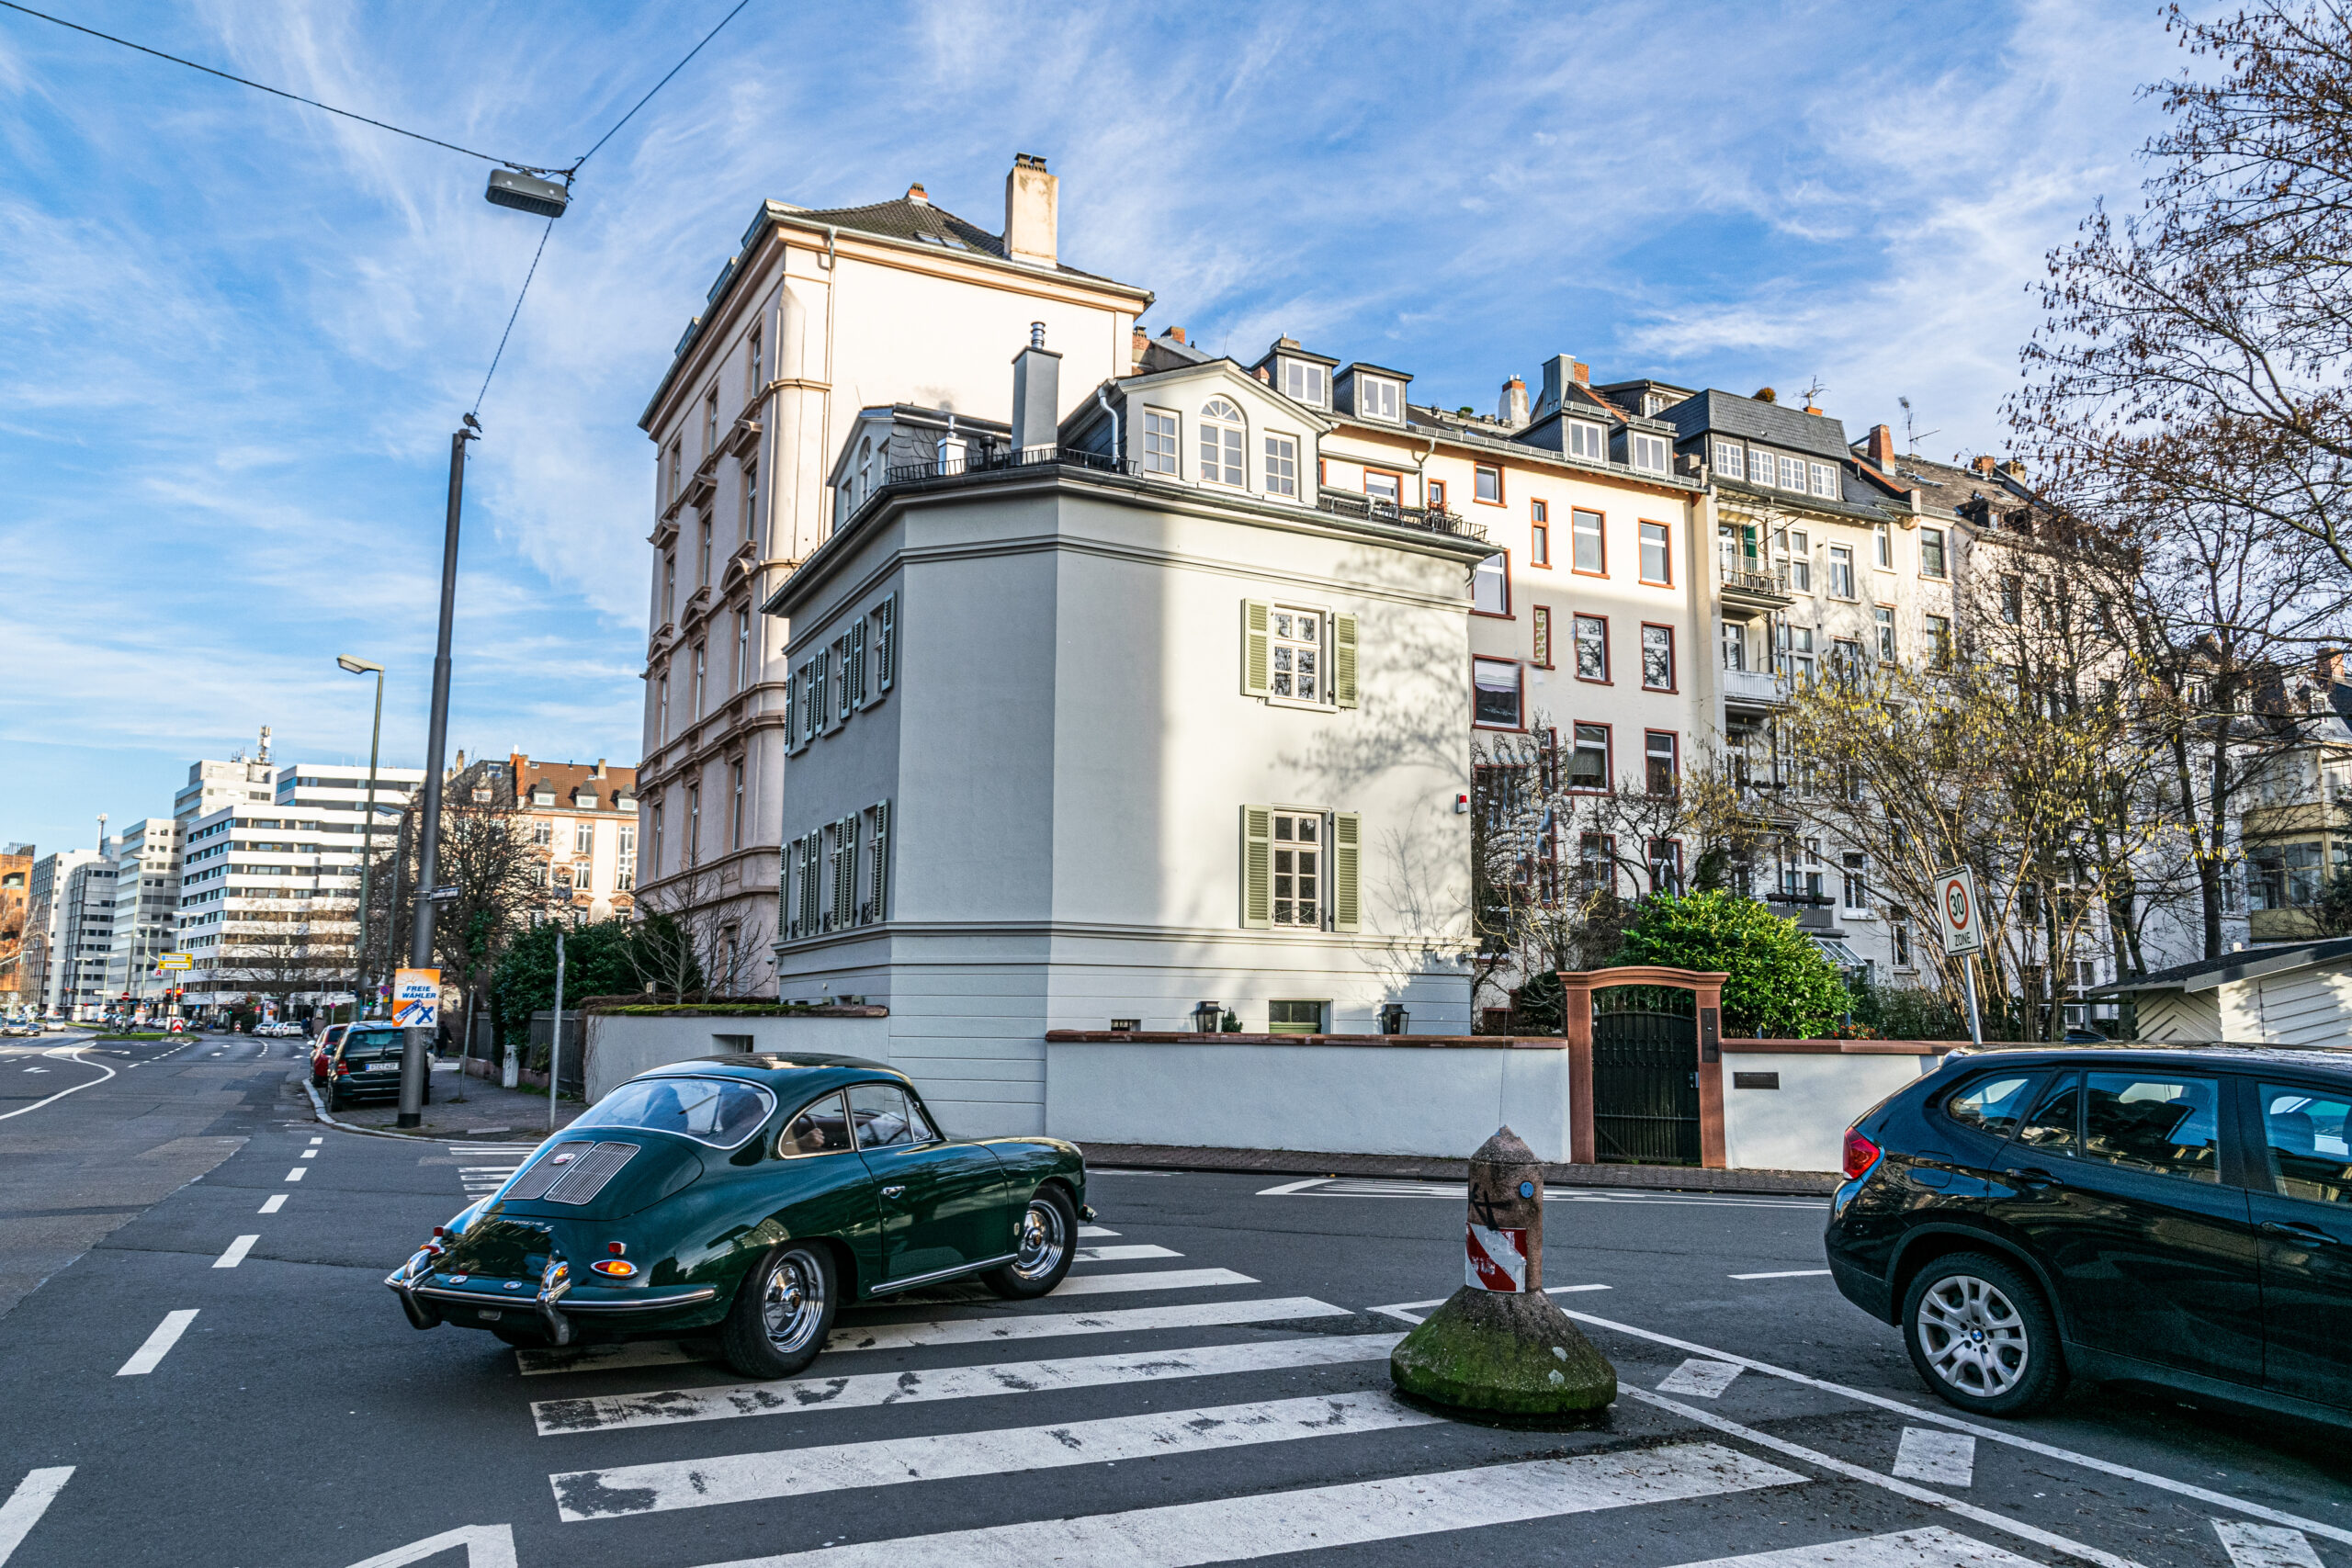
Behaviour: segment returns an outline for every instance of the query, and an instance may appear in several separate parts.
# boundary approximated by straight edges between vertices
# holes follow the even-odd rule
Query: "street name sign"
[[[396,972],[392,987],[391,1005],[392,1021],[400,1027],[431,1029],[436,1026],[441,972],[436,968],[416,969],[403,968]]]
[[[1948,957],[1981,953],[1983,942],[1977,891],[1972,870],[1962,867],[1937,874],[1936,915],[1943,949]]]
[[[183,953],[165,953],[158,961],[158,969],[185,971],[193,968],[193,954]]]

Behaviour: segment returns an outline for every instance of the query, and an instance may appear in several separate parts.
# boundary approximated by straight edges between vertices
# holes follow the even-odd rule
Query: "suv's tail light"
[[[350,1071],[349,1062],[338,1060],[335,1065],[336,1076],[347,1076]]]
[[[1849,1179],[1861,1177],[1878,1161],[1882,1153],[1881,1148],[1853,1127],[1845,1133],[1843,1150],[1843,1173]]]

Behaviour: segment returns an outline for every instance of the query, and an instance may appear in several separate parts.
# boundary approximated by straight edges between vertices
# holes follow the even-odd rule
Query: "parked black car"
[[[1825,1242],[1834,1280],[1849,1300],[1900,1328],[1921,1380],[1950,1403],[1981,1416],[2021,1415],[2054,1400],[2071,1378],[2139,1382],[2338,1424],[2352,1423],[2352,1056],[2320,1051],[2140,1047],[2019,1050],[1962,1055],[1865,1113],[1846,1134],[1846,1181],[1836,1193]]]
[[[336,1044],[326,1062],[322,1084],[327,1109],[331,1112],[362,1098],[379,1095],[398,1096],[405,1031],[394,1027],[360,1025],[350,1028]],[[429,1071],[422,1089],[423,1104],[431,1102],[431,1084]]]

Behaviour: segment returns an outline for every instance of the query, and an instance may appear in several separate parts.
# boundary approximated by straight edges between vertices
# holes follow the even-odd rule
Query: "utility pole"
[[[471,413],[452,435],[440,592],[437,640],[434,665],[417,878],[411,944],[411,968],[432,967],[436,866],[451,666],[451,647],[466,444],[476,438],[479,428]],[[412,1027],[405,1031],[396,1126],[408,1129],[420,1126],[424,1079],[429,1069],[424,1029]]]
[[[560,1063],[562,1034],[565,976],[565,952],[563,926],[559,919],[556,923],[556,976],[551,1032],[551,1045],[548,1073],[548,1129],[551,1134],[556,1128],[557,1101],[560,1089]]]
[[[338,656],[337,665],[350,673],[374,672],[377,677],[369,765],[364,810],[357,944],[352,1023],[357,1022],[367,984],[368,965],[368,931],[370,922],[372,839],[384,680],[383,667],[348,656]],[[388,950],[391,935],[388,928]]]

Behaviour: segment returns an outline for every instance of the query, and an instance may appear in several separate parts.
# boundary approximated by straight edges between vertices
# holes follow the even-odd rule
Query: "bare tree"
[[[640,981],[658,992],[685,999],[748,998],[772,993],[775,961],[762,931],[742,930],[739,921],[737,862],[696,866],[638,895],[635,911],[639,923],[638,939],[630,948]]]

